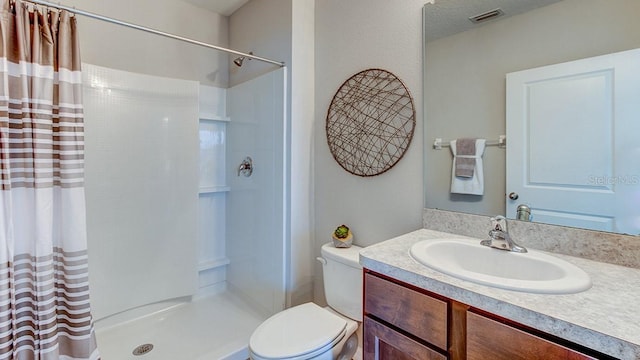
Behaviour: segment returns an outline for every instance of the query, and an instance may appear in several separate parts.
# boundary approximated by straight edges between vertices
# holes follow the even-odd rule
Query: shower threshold
[[[266,317],[255,310],[240,298],[229,291],[220,292],[177,305],[145,316],[118,324],[101,327],[100,320],[96,324],[96,334],[102,360],[173,360],[177,359],[192,360],[244,360],[248,358],[247,344],[251,333]],[[134,355],[135,351],[140,355]]]

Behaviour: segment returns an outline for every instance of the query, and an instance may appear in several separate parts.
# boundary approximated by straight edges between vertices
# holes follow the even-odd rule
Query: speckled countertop
[[[557,254],[552,255],[577,265],[591,276],[593,284],[592,288],[581,293],[565,295],[534,294],[500,289],[477,284],[447,275],[420,264],[409,255],[410,247],[419,241],[440,238],[467,238],[473,241],[480,240],[448,233],[422,229],[364,248],[360,253],[360,263],[366,268],[466,304],[535,328],[620,359],[640,359],[640,270]]]

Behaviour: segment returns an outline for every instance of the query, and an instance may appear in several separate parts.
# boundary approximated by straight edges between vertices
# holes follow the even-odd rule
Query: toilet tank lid
[[[353,245],[348,248],[337,248],[331,243],[327,243],[322,246],[321,251],[322,256],[355,268],[363,268],[359,263],[359,253],[362,248],[358,246]]]

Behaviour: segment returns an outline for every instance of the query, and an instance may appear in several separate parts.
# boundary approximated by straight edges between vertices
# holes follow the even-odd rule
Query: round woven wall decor
[[[379,175],[389,170],[401,159],[411,143],[415,127],[415,111],[412,97],[403,82],[390,72],[380,69],[368,69],[354,75],[343,83],[334,96],[327,113],[326,124],[326,132],[329,148],[335,160],[349,173],[365,177]]]

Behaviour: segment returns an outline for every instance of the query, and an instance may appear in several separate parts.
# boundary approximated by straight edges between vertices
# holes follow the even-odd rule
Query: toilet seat
[[[250,339],[249,346],[254,359],[285,359],[289,360],[308,359],[329,350],[345,337],[347,330],[347,321],[341,317],[313,303],[306,303],[283,311],[266,320],[256,329]]]

